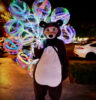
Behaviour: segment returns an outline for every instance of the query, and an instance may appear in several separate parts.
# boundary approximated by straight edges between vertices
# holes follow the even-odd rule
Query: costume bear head
[[[61,20],[56,21],[58,22],[45,23],[47,22],[41,21],[39,25],[40,25],[40,27],[44,28],[44,34],[48,39],[52,39],[56,38],[61,35],[60,25],[61,27],[63,23],[63,21]]]

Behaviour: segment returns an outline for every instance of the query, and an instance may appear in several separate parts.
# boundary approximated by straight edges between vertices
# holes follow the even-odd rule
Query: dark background
[[[94,0],[49,0],[51,4],[52,8],[53,9],[57,7],[63,7],[68,9],[71,15],[71,17],[69,23],[71,25],[76,29],[77,35],[79,34],[80,36],[82,32],[83,36],[85,35],[85,36],[91,33],[92,34],[95,36],[96,36],[96,4]],[[7,8],[8,8],[9,4],[13,1],[11,0],[0,0],[0,1],[4,3]],[[25,1],[31,8],[32,6],[32,5],[35,0],[22,0]]]

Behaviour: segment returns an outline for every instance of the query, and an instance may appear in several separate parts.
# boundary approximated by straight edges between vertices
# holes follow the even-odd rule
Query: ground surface
[[[13,61],[14,56],[10,57],[8,57],[0,58],[0,100],[35,100],[34,95],[33,87],[33,83],[32,83],[33,81],[28,74],[27,69],[24,69],[18,65]],[[63,82],[63,89],[62,93],[61,100],[96,100],[96,85],[92,86],[94,85],[82,85],[74,83],[70,83],[68,79]],[[46,99],[46,100],[50,100],[47,94]]]

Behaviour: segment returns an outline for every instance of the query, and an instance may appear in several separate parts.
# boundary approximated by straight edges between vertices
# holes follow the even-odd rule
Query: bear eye
[[[49,28],[45,31],[49,32]]]
[[[56,28],[53,28],[53,31],[56,31]]]

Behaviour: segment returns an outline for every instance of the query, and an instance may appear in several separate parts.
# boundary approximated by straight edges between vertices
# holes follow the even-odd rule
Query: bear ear
[[[62,20],[58,20],[56,23],[57,26],[62,26],[63,25],[63,21]]]
[[[39,26],[44,28],[47,24],[46,22],[42,21],[39,23]]]

